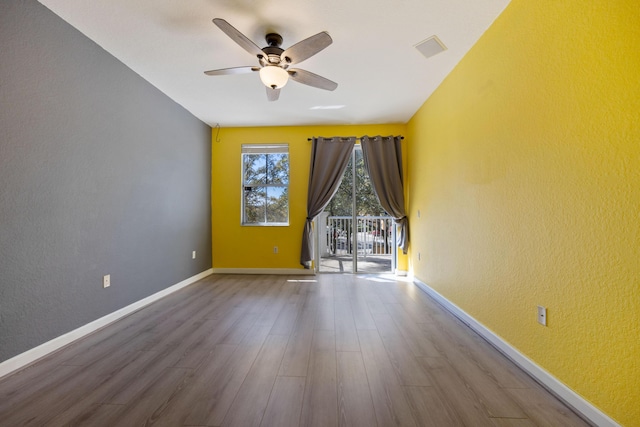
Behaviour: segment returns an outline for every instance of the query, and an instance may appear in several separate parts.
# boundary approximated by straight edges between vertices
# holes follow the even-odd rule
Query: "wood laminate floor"
[[[412,284],[376,276],[323,275],[315,276],[212,276],[177,292],[53,354],[35,364],[0,380],[0,426],[278,426],[366,426],[469,426],[584,426],[589,425],[463,324],[453,317]]]

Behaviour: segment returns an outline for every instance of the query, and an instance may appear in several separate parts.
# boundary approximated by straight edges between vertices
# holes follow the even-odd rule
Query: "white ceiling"
[[[46,6],[204,122],[212,126],[282,126],[287,125],[405,123],[412,116],[508,4],[508,0],[139,0],[39,0]],[[265,47],[264,35],[271,31],[283,35],[283,49],[321,31],[328,31],[334,43],[313,57],[295,66],[323,76],[340,84],[335,91],[329,92],[290,81],[282,90],[278,102],[267,102],[265,90],[257,73],[208,77],[202,71],[228,67],[257,65],[257,60],[236,44],[211,22],[213,18],[223,18],[261,47]],[[422,56],[414,45],[436,34],[448,49],[428,59]],[[345,106],[339,109],[314,109],[314,107]]]

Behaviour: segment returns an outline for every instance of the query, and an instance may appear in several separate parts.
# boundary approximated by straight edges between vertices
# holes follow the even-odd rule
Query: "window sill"
[[[241,223],[241,226],[256,227],[286,227],[290,225],[288,222],[286,223]]]

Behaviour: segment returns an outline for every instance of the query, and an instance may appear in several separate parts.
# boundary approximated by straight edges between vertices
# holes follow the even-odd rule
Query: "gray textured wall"
[[[211,267],[210,192],[210,128],[35,0],[2,0],[0,7],[0,362],[205,270]],[[111,273],[112,288],[102,289],[102,276]],[[191,250],[197,250],[197,260],[191,260]]]

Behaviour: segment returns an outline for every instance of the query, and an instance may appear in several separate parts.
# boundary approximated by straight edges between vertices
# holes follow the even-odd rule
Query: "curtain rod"
[[[351,137],[337,137],[340,139],[349,139],[353,137]],[[355,137],[355,140],[359,141],[363,138]],[[400,139],[403,140],[404,140],[404,136],[400,136]],[[306,140],[311,141],[313,140],[313,138],[309,138]],[[382,137],[385,138],[389,138],[387,137]],[[328,138],[326,139],[330,139],[332,138]]]

